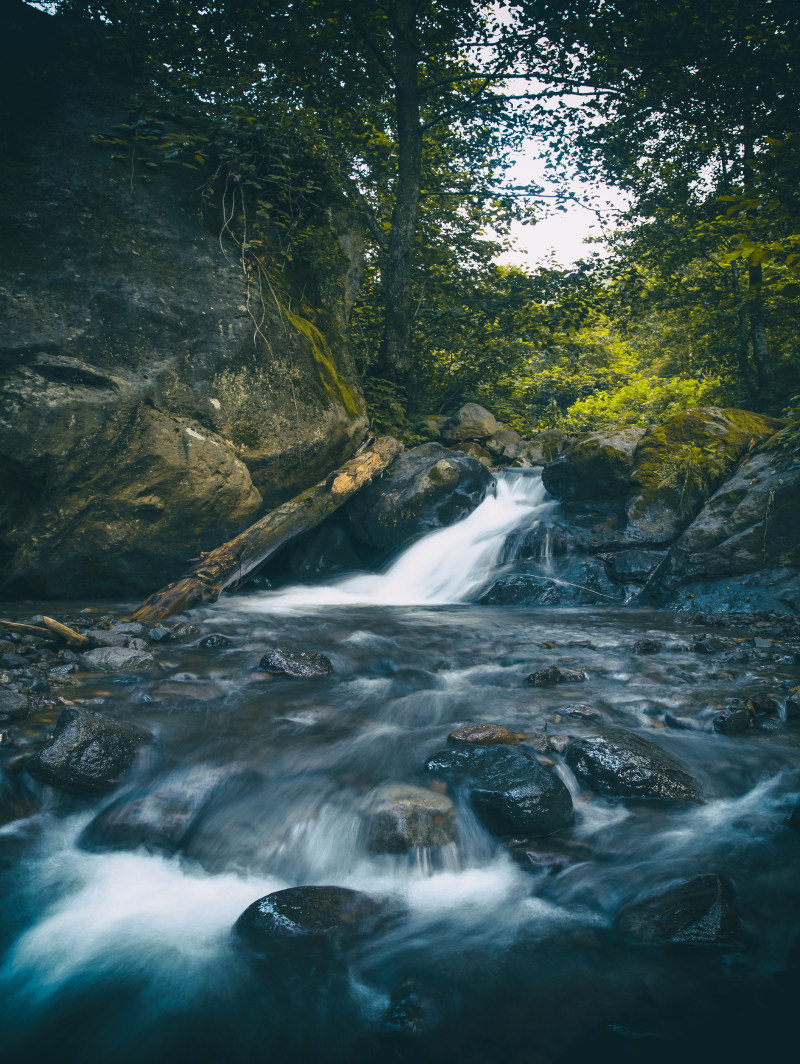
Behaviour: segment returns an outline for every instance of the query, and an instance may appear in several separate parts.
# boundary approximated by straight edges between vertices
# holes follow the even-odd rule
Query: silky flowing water
[[[789,690],[800,674],[787,648],[742,629],[727,631],[727,650],[706,656],[691,648],[700,633],[681,618],[642,609],[590,608],[538,610],[470,604],[509,560],[505,545],[513,530],[547,520],[554,507],[535,477],[511,474],[470,517],[413,545],[382,575],[355,575],[330,584],[232,596],[187,617],[204,635],[223,634],[230,645],[201,649],[197,638],[158,647],[159,674],[81,675],[60,697],[142,725],[154,737],[120,787],[106,799],[79,800],[27,778],[29,813],[1,828],[3,1060],[77,1062],[353,1061],[404,1060],[478,1062],[752,1060],[788,1031],[797,997],[799,834],[784,822],[800,799],[800,726],[790,720],[780,730],[732,736],[663,726],[668,714],[707,722],[727,700]],[[373,787],[395,780],[427,785],[422,767],[455,727],[489,721],[524,735],[592,735],[608,724],[641,734],[681,761],[704,786],[702,804],[676,805],[601,797],[577,781],[557,752],[547,755],[574,794],[575,826],[530,845],[564,860],[538,870],[482,828],[465,800],[458,803],[458,842],[401,855],[373,855],[365,848],[359,802]],[[230,930],[241,912],[257,898],[284,887],[313,884],[347,886],[398,902],[405,918],[366,940],[335,968],[256,962]],[[748,939],[737,947],[646,945],[616,933],[614,919],[623,906],[705,872],[730,878]],[[195,788],[208,779],[210,795],[178,853],[107,848],[85,830],[104,805],[168,786]],[[324,652],[334,665],[332,676],[308,680],[271,677],[253,668],[272,647]],[[5,772],[13,773],[25,743],[51,727],[62,705],[55,697],[0,752]],[[538,689],[526,684],[528,673],[550,664],[586,670],[585,683]],[[659,654],[632,653],[642,636],[659,641]],[[102,604],[102,611],[123,617],[132,603]],[[601,721],[574,714],[577,703],[599,710]]]

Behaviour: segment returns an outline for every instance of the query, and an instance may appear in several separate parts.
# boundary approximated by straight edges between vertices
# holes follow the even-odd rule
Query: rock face
[[[733,887],[729,880],[717,874],[706,874],[695,878],[626,908],[617,916],[616,927],[620,933],[633,936],[647,942],[662,942],[688,944],[743,944],[744,930],[734,904],[735,897]]]
[[[51,744],[28,760],[26,767],[30,774],[61,789],[83,795],[104,793],[116,786],[122,776],[132,765],[138,748],[146,738],[140,731],[100,713],[69,708],[65,708],[59,717]]]
[[[414,846],[441,846],[456,841],[456,822],[454,805],[448,797],[427,789],[398,783],[379,788],[368,797],[364,805],[368,849],[375,853],[406,853]]]
[[[390,549],[406,545],[421,535],[452,523],[475,508],[483,498],[492,478],[486,468],[477,460],[461,452],[448,450],[436,443],[428,443],[412,449],[396,458],[384,475],[367,486],[343,508],[354,536],[361,542],[375,548]]]
[[[275,892],[254,902],[241,914],[235,926],[236,932],[256,950],[267,951],[288,947],[295,949],[305,947],[324,952],[344,948],[373,933],[386,924],[391,910],[387,904],[361,892],[337,886],[299,886]]]
[[[600,794],[618,797],[694,801],[700,798],[700,785],[679,763],[668,756],[656,745],[638,736],[620,729],[609,729],[601,735],[589,738],[570,738],[565,760],[574,773]]]
[[[348,273],[355,264],[341,251],[340,285],[319,281],[300,264],[311,312],[299,316],[271,302],[257,310],[270,350],[255,347],[247,279],[233,256],[225,257],[214,225],[199,218],[198,174],[188,180],[120,163],[111,150],[91,142],[125,120],[131,86],[119,82],[103,33],[93,24],[89,45],[69,23],[18,4],[3,33],[1,65],[15,91],[4,94],[2,122],[10,163],[0,172],[0,311],[5,322],[0,347],[0,561],[2,594],[100,594],[150,590],[178,574],[194,553],[214,547],[251,522],[263,507],[280,502],[320,479],[350,455],[367,425],[354,370],[341,338]],[[344,215],[334,206],[334,242],[356,255]]]
[[[645,430],[635,425],[590,434],[583,438],[571,449],[548,464],[543,473],[543,482],[548,491],[561,500],[588,499],[599,499],[605,503],[611,498],[618,498],[626,493],[630,476],[634,465],[634,454]]]
[[[496,835],[547,835],[571,824],[574,817],[572,802],[569,792],[560,778],[536,760],[525,748],[505,746],[470,746],[445,750],[433,756],[426,764],[427,771],[436,777],[466,789],[475,812],[489,831]]]

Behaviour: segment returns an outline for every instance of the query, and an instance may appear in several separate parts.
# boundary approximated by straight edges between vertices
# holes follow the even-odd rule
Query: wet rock
[[[201,639],[198,643],[198,647],[205,649],[216,649],[232,646],[232,640],[224,635],[218,634],[213,634]]]
[[[632,649],[633,653],[638,654],[652,654],[659,653],[663,648],[663,644],[656,640],[648,638],[642,638],[635,642]]]
[[[561,501],[593,499],[621,499],[628,490],[630,477],[634,464],[634,454],[645,430],[636,426],[627,426],[620,428],[600,431],[584,437],[544,468],[543,482],[548,491]]]
[[[694,718],[677,715],[668,712],[664,713],[664,722],[669,727],[678,730],[705,732],[710,730],[708,723]]]
[[[171,639],[170,630],[165,626],[158,623],[148,630],[147,637],[151,643],[157,643]]]
[[[615,580],[624,582],[631,581],[637,583],[644,583],[650,578],[657,566],[661,564],[667,556],[667,551],[627,550],[612,553],[608,560],[608,568],[609,572]]]
[[[617,917],[616,928],[622,935],[629,935],[648,942],[696,944],[742,945],[745,939],[744,930],[734,904],[735,898],[733,886],[726,878],[716,874],[708,874],[699,876],[624,909]]]
[[[147,737],[141,731],[98,712],[91,712],[70,707],[63,710],[57,722],[51,743],[27,761],[26,768],[31,775],[66,791],[88,795],[107,792],[115,786],[134,761],[137,751]]]
[[[130,634],[114,628],[110,629],[89,629],[85,633],[91,640],[95,647],[126,647],[129,645],[131,638]]]
[[[468,791],[471,805],[484,825],[494,835],[520,834],[534,836],[547,835],[571,824],[574,817],[571,797],[562,780],[548,768],[540,764],[533,753],[521,747],[499,746],[488,747],[466,746],[443,751],[429,758],[425,769],[434,776]]]
[[[0,658],[0,668],[10,671],[25,667],[30,664],[32,659],[27,658],[15,652],[3,654]]]
[[[482,440],[492,436],[497,430],[498,426],[495,417],[486,409],[475,403],[467,403],[458,410],[441,428],[441,437],[446,441],[459,441]]]
[[[692,648],[696,653],[707,654],[714,654],[726,649],[725,642],[716,637],[706,635],[695,641]]]
[[[782,733],[786,727],[783,721],[767,717],[755,718],[752,725],[755,730],[761,733],[769,735],[776,735]]]
[[[784,703],[783,709],[783,713],[786,719],[794,719],[800,717],[800,686],[791,690]]]
[[[314,678],[328,675],[333,672],[332,664],[327,656],[315,651],[300,651],[296,652],[279,649],[275,649],[262,657],[257,667],[257,671],[267,672],[273,675],[282,675],[297,678]]]
[[[566,762],[576,775],[601,794],[618,797],[692,801],[700,799],[701,785],[676,761],[663,752],[657,745],[634,734],[620,729],[609,729],[602,734],[589,738],[571,738],[566,753]]]
[[[493,456],[497,458],[503,454],[504,448],[515,444],[521,442],[521,438],[520,434],[513,430],[507,429],[500,429],[488,438],[483,441],[484,448]]]
[[[12,719],[19,719],[28,715],[30,708],[29,699],[25,694],[19,691],[0,688],[0,713],[5,717]]]
[[[539,669],[527,677],[528,684],[532,686],[553,686],[565,683],[585,683],[586,677],[584,670],[563,668],[554,665]]]
[[[525,742],[530,748],[539,753],[547,753],[550,749],[550,738],[546,732],[539,730],[531,730],[526,733]]]
[[[470,725],[457,729],[448,735],[448,742],[456,745],[465,744],[484,746],[507,745],[519,745],[519,737],[509,729],[501,725],[488,723],[486,724]]]
[[[515,862],[527,871],[543,873],[550,875],[558,874],[574,864],[575,860],[567,854],[558,852],[548,849],[543,850],[530,841],[513,840],[508,847],[508,852]]]
[[[241,915],[235,925],[235,932],[257,951],[267,951],[288,947],[296,951],[304,946],[325,952],[346,948],[386,927],[396,915],[397,909],[385,901],[355,890],[337,886],[297,886],[272,893],[252,903]]]
[[[205,766],[196,766],[184,772],[177,772],[161,782],[151,791],[137,795],[127,795],[103,809],[90,823],[80,836],[79,845],[92,850],[116,850],[143,847],[149,850],[173,853],[181,847],[209,799],[230,776],[227,770]]]
[[[563,755],[568,748],[570,737],[565,734],[549,735],[549,749],[553,752],[559,755]]]
[[[407,853],[412,846],[441,846],[455,841],[457,836],[455,811],[452,801],[446,796],[430,790],[406,784],[389,784],[373,791],[365,801],[363,809],[366,823],[367,847],[374,853]]]
[[[111,646],[103,647],[88,651],[80,655],[82,667],[92,672],[102,672],[123,671],[134,672],[151,670],[158,668],[155,658],[149,653],[133,648]]]
[[[169,632],[171,639],[179,642],[188,642],[195,638],[200,634],[200,630],[197,626],[189,624],[185,622],[178,622],[170,627]]]
[[[745,708],[730,707],[725,709],[713,718],[713,730],[721,734],[730,735],[741,734],[750,726],[752,719],[750,712]]]
[[[561,708],[559,711],[562,715],[567,715],[587,720],[602,721],[604,718],[604,714],[600,709],[583,704],[572,704]]]
[[[792,828],[800,832],[800,805],[797,805],[792,811],[789,816],[785,818],[785,823]]]
[[[406,451],[394,460],[386,472],[359,492],[342,509],[355,539],[375,549],[386,550],[404,546],[417,537],[450,524],[470,513],[483,499],[492,481],[491,475],[481,462],[459,451],[448,450],[436,443],[428,443]]]

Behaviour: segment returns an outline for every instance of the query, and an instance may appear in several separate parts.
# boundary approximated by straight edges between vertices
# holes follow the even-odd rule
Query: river
[[[39,703],[31,718],[3,732],[0,765],[23,810],[1,828],[3,1059],[33,1062],[297,1062],[405,1060],[483,1064],[591,1061],[752,1060],[790,1030],[800,971],[798,928],[800,835],[785,822],[800,800],[800,726],[785,710],[786,693],[800,682],[796,644],[768,624],[715,629],[708,652],[696,649],[709,631],[681,617],[640,608],[532,609],[476,605],[481,590],[509,564],[508,536],[547,519],[555,507],[534,475],[507,474],[473,515],[412,545],[383,575],[359,574],[320,586],[238,594],[184,617],[198,632],[157,645],[158,672],[72,675]],[[458,727],[484,722],[504,725],[567,785],[574,803],[575,823],[546,838],[511,840],[488,833],[465,792],[453,787],[458,839],[401,853],[373,853],[365,843],[363,801],[374,789],[395,781],[429,787],[425,763]],[[252,901],[284,888],[314,884],[348,887],[391,902],[402,915],[331,964],[254,957],[231,928]],[[152,737],[119,787],[105,798],[77,798],[26,775],[23,757],[53,725],[65,702],[135,723]],[[563,737],[592,737],[610,726],[644,737],[680,763],[702,787],[701,802],[662,802],[603,795],[575,775],[563,754]],[[710,875],[729,881],[743,930],[735,942],[671,944],[644,942],[619,931],[618,916],[626,907],[695,877]],[[191,798],[193,816],[176,843],[133,845],[116,835],[103,810],[163,794]],[[275,647],[327,654],[333,674],[311,679],[273,677],[255,667]],[[769,695],[777,708],[737,735],[715,732],[711,721],[734,698],[762,706]],[[531,687],[526,677],[550,665],[583,672],[583,682]],[[52,611],[124,617],[132,603],[72,603]],[[633,652],[643,638],[657,649]]]

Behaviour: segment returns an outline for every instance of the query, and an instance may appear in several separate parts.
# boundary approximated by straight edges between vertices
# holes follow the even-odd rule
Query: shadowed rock
[[[713,944],[743,944],[745,936],[739,915],[734,906],[734,889],[729,880],[717,874],[709,874],[699,876],[624,909],[617,918],[616,927],[620,933],[651,942]]]
[[[321,677],[333,673],[333,667],[328,657],[321,653],[314,651],[301,651],[297,652],[275,649],[262,657],[257,667],[257,671],[267,672],[272,675],[280,675],[298,678],[308,678]]]
[[[365,812],[368,848],[375,853],[407,853],[412,846],[440,846],[456,841],[456,824],[455,811],[452,801],[446,796],[424,788],[398,783],[376,789],[365,801]]]

